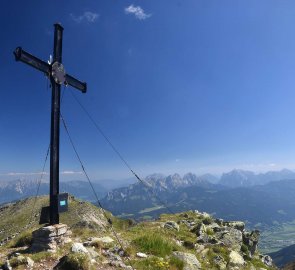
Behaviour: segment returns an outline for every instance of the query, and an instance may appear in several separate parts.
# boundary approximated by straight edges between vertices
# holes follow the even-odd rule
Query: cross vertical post
[[[60,84],[57,83],[51,75],[52,98],[51,113],[51,125],[50,148],[50,225],[59,224],[59,220],[58,205],[57,195],[59,194],[59,148],[60,126]],[[57,62],[61,64],[62,62],[62,39],[63,29],[61,25],[55,23],[54,40],[53,63]]]
[[[71,86],[79,90],[83,93],[86,93],[87,88],[87,84],[66,73],[62,64],[62,43],[63,27],[59,24],[54,24],[55,29],[54,34],[53,61],[52,63],[47,63],[25,51],[21,47],[17,47],[14,52],[15,60],[20,61],[42,72],[50,79],[52,91],[51,120],[50,147],[50,204],[49,221],[50,225],[59,224],[59,209],[58,205],[59,187],[59,148],[60,126],[60,93],[61,85],[63,84]]]

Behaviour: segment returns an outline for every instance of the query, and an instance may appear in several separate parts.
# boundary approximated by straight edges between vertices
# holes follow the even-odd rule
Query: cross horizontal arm
[[[14,52],[15,58],[16,61],[20,61],[29,65],[43,72],[47,75],[51,74],[50,73],[50,65],[47,63],[30,54],[25,51],[20,47],[17,47]]]
[[[86,93],[87,89],[87,84],[84,82],[82,82],[67,74],[66,74],[65,78],[66,84],[67,84],[81,91],[83,92],[81,93]]]

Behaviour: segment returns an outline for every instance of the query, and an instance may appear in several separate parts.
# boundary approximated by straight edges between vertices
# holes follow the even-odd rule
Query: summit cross
[[[65,70],[62,64],[62,45],[63,27],[58,23],[54,25],[54,42],[52,63],[45,62],[23,50],[21,47],[17,47],[14,52],[15,58],[16,61],[20,61],[31,66],[36,69],[44,73],[49,77],[51,83],[52,91],[51,120],[50,147],[50,208],[49,219],[50,225],[59,224],[58,198],[59,192],[59,148],[60,126],[60,90],[62,84],[69,85],[79,90],[83,93],[86,93],[87,88],[87,84],[78,80],[65,72]]]

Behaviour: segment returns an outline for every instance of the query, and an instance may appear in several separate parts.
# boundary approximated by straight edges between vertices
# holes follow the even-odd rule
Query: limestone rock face
[[[184,270],[197,270],[202,269],[200,263],[196,257],[196,256],[190,253],[180,252],[175,251],[174,253],[173,251],[173,256],[174,256],[179,259],[183,261],[185,265],[184,266]]]

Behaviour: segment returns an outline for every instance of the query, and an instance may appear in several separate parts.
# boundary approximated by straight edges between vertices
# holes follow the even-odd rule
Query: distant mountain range
[[[14,180],[10,181],[5,181],[0,182],[0,204],[29,197],[31,196],[35,196],[36,194],[38,184],[38,180]],[[88,183],[84,181],[70,181],[66,182],[60,182],[60,192],[67,192],[72,194],[82,199],[90,201],[95,201],[95,197]],[[101,185],[97,183],[93,183],[94,188],[96,191],[99,197],[103,196],[107,193],[107,189]],[[39,190],[38,195],[44,195],[49,193],[49,182],[42,182]]]
[[[248,187],[256,185],[262,185],[266,184],[270,182],[282,180],[295,179],[295,172],[294,172],[290,170],[284,169],[280,171],[270,171],[265,173],[255,174],[254,172],[242,170],[233,170],[227,173],[224,173],[221,177],[219,183],[220,184],[225,186],[234,188],[235,187]]]
[[[18,179],[16,180],[0,180],[0,204],[8,202],[25,198],[36,195],[37,188],[39,180],[35,179]],[[60,192],[65,192],[70,193],[78,198],[86,200],[92,202],[97,201],[90,186],[88,182],[79,180],[72,180],[70,181],[64,181],[60,182]],[[92,181],[95,190],[99,198],[104,197],[110,190],[124,186],[127,186],[135,182],[136,182],[135,178],[129,178],[118,180],[108,179],[96,181]],[[40,186],[38,195],[45,195],[49,193],[49,181],[43,180]]]
[[[257,174],[250,171],[236,170],[223,174],[220,179],[210,174],[198,176],[191,173],[186,174],[182,177],[178,174],[166,176],[161,174],[153,174],[146,177],[145,181],[149,186],[145,186],[138,182],[133,184],[134,178],[122,182],[109,180],[101,183],[93,182],[94,187],[104,206],[117,215],[131,215],[136,218],[146,216],[156,217],[159,213],[167,211],[159,202],[158,197],[176,211],[181,211],[191,209],[197,209],[208,212],[213,213],[220,217],[244,220],[253,225],[258,223],[265,224],[270,224],[275,221],[287,221],[291,218],[295,218],[293,198],[295,191],[295,181],[287,179],[295,179],[295,172],[285,169],[280,171]],[[15,180],[13,181],[0,181],[0,204],[11,201],[36,195],[37,180]],[[93,202],[95,198],[88,183],[83,181],[69,181],[60,183],[60,192],[68,192],[79,198]],[[49,194],[49,182],[43,182],[40,187],[39,195]],[[121,185],[128,185],[120,188],[110,189]],[[109,187],[102,186],[107,182]]]
[[[295,219],[295,202],[294,198],[295,190],[295,180],[288,180],[272,181],[282,177],[291,177],[291,171],[284,170],[280,172],[272,172],[257,175],[256,179],[260,179],[259,185],[254,185],[251,177],[255,178],[255,174],[247,172],[235,170],[227,174],[224,174],[218,184],[212,184],[203,177],[198,177],[192,173],[187,174],[182,177],[177,174],[171,175],[166,177],[162,175],[152,175],[144,179],[150,187],[138,183],[125,187],[110,191],[102,200],[102,205],[116,215],[131,216],[135,218],[156,217],[161,213],[169,211],[160,203],[163,202],[171,209],[175,212],[185,211],[191,209],[196,209],[214,214],[218,217],[235,220],[243,220],[252,226],[259,225],[270,225],[276,222],[284,222]],[[236,180],[243,178],[244,182],[240,181],[238,185],[229,185]],[[268,174],[272,182],[268,182],[265,178]],[[248,178],[241,176],[248,175]],[[222,185],[222,183],[227,183],[227,185]]]
[[[292,245],[275,252],[268,254],[271,256],[275,263],[277,267],[282,267],[287,264],[293,262],[292,267],[288,268],[289,269],[295,269],[295,245]]]

